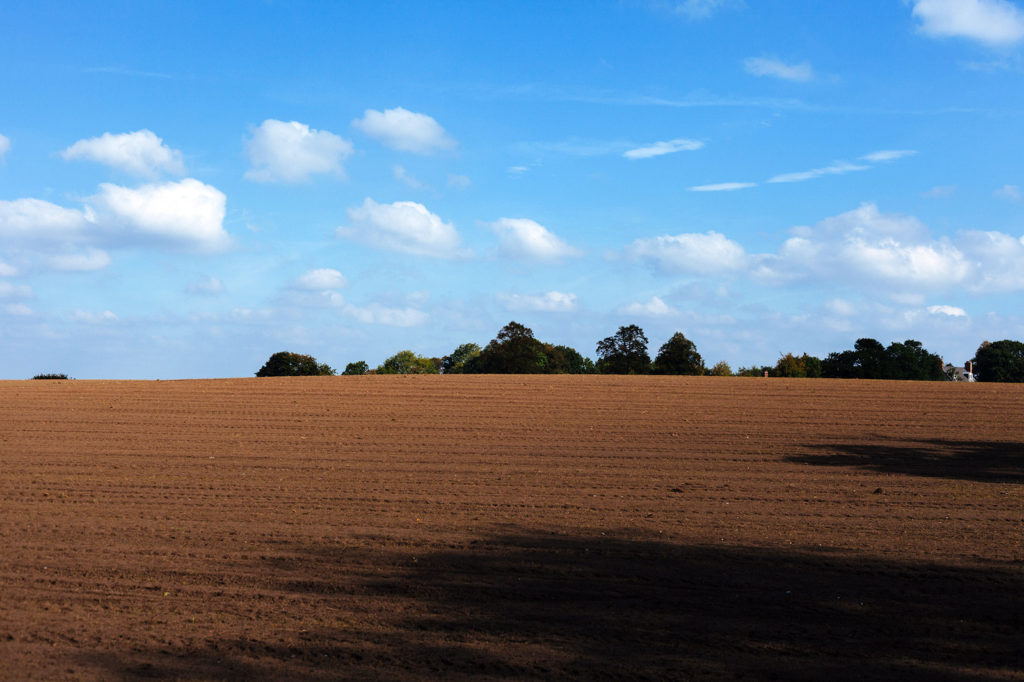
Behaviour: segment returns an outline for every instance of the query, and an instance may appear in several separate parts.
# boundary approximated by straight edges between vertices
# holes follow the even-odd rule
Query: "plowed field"
[[[4,679],[347,679],[446,678],[861,679],[1024,680],[1024,386],[901,382],[655,377],[371,376],[159,382],[46,381],[0,382],[0,676]]]

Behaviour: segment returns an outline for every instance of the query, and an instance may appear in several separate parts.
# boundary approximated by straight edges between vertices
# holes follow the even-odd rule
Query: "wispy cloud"
[[[1005,199],[1012,201],[1021,201],[1022,195],[1020,188],[1015,185],[1006,184],[994,191],[992,195],[998,198]]]
[[[660,297],[654,296],[646,303],[636,302],[620,307],[619,312],[625,314],[642,316],[659,317],[674,315],[678,314],[678,310],[668,305]]]
[[[631,160],[644,159],[684,151],[691,151],[701,149],[705,143],[695,140],[683,138],[678,138],[673,140],[656,142],[649,145],[636,148],[624,152],[623,156]]]
[[[932,305],[927,308],[927,311],[931,314],[945,315],[951,317],[967,317],[967,313],[963,308],[946,305]]]
[[[895,160],[918,154],[916,150],[879,150],[865,155],[859,158],[863,160],[877,163]]]
[[[805,181],[827,175],[836,175],[859,171],[867,170],[871,166],[852,164],[844,161],[840,161],[825,167],[813,169],[805,171],[781,174],[768,179],[766,182],[771,183],[789,183]]]
[[[578,302],[576,294],[556,291],[550,291],[543,294],[531,295],[509,294],[499,294],[498,298],[509,311],[561,312],[569,312],[575,310]]]
[[[933,187],[922,194],[922,197],[927,198],[943,198],[952,195],[956,189],[956,185],[946,185],[942,186],[937,186]]]
[[[778,59],[763,57],[752,57],[744,60],[743,64],[747,73],[756,76],[768,76],[790,81],[805,82],[813,80],[814,73],[810,63],[806,61],[794,64],[788,64]]]
[[[726,182],[724,183],[708,184],[689,187],[688,190],[698,192],[711,192],[732,191],[749,188],[757,186],[757,183],[747,182]]]
[[[674,5],[673,10],[675,14],[682,16],[691,21],[696,21],[708,19],[717,12],[724,9],[737,9],[745,7],[745,3],[741,0],[683,0]]]

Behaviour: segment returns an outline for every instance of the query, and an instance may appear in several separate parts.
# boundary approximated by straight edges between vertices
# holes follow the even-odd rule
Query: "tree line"
[[[928,352],[920,342],[912,339],[885,346],[875,339],[863,338],[856,340],[853,349],[830,353],[824,359],[808,355],[785,354],[772,366],[741,367],[735,373],[724,361],[707,368],[694,343],[678,331],[662,345],[652,361],[648,351],[649,339],[638,325],[621,326],[617,332],[596,344],[596,362],[573,348],[539,341],[528,327],[512,320],[484,348],[472,342],[463,344],[444,357],[425,357],[408,350],[399,351],[372,370],[365,361],[350,362],[340,375],[390,374],[635,374],[884,379],[921,380],[958,380],[963,374],[957,369],[944,364],[938,355]],[[978,381],[1024,382],[1024,343],[1010,340],[981,343],[971,363]],[[259,377],[282,376],[337,375],[338,371],[308,355],[282,351],[272,355],[255,375]]]

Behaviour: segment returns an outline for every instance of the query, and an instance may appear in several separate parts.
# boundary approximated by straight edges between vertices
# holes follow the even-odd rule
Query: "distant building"
[[[969,361],[962,367],[956,367],[946,363],[943,368],[945,374],[948,380],[952,381],[975,382],[976,378],[973,369],[973,363]]]

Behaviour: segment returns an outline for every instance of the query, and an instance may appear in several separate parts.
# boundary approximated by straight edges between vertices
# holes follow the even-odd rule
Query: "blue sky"
[[[62,371],[79,378],[179,378],[251,375],[278,349],[309,353],[338,368],[360,359],[375,365],[402,348],[437,357],[470,340],[484,346],[509,319],[528,324],[543,341],[571,345],[593,358],[596,341],[633,322],[646,329],[653,353],[676,330],[694,340],[707,363],[771,364],[785,352],[825,355],[866,336],[888,343],[913,337],[955,364],[970,358],[982,339],[1024,338],[1020,299],[1024,280],[1024,5],[1006,0],[666,0],[613,2],[428,3],[206,2],[5,3],[0,18],[0,379]]]

